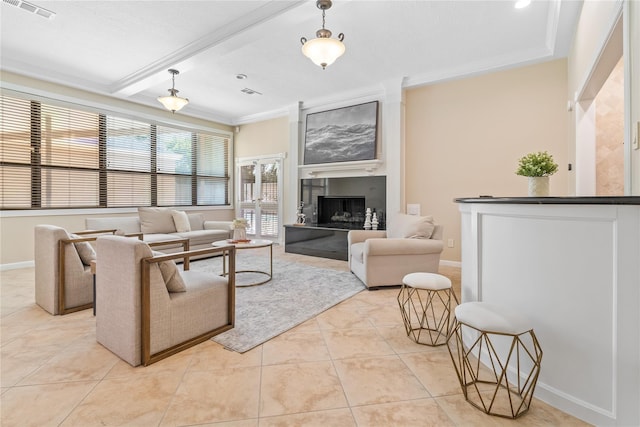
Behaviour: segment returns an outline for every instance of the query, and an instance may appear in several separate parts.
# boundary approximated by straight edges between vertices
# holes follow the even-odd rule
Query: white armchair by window
[[[432,216],[413,216],[399,213],[393,217],[385,230],[351,230],[348,234],[348,258],[350,270],[369,288],[401,285],[403,277],[407,274],[415,272],[426,272],[437,273],[441,254],[444,247],[442,239],[443,233],[443,226],[434,224]]]

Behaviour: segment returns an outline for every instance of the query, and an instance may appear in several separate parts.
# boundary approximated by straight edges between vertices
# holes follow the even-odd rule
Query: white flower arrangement
[[[246,219],[242,218],[236,218],[235,220],[234,218],[232,225],[232,229],[246,229],[248,226],[248,222]]]

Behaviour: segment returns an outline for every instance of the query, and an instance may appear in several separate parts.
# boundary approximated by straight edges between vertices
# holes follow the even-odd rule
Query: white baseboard
[[[441,260],[440,261],[440,265],[445,266],[447,266],[461,268],[462,265],[460,261]]]
[[[15,263],[3,264],[0,265],[0,271],[4,271],[17,269],[28,268],[33,268],[35,265],[35,263],[32,259],[31,261],[27,261]]]

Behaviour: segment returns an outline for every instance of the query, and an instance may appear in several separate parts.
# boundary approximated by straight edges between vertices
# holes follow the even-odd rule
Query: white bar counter
[[[598,425],[640,426],[640,197],[586,197],[504,198],[482,197],[456,199],[461,213],[462,241],[462,302],[483,301],[517,309],[531,320],[543,350],[542,367],[534,397],[590,423]]]

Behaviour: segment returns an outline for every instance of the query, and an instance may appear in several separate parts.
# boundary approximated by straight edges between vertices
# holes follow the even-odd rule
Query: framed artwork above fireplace
[[[377,123],[378,113],[378,101],[365,103],[306,115],[304,159],[304,165],[367,160],[376,160]]]

